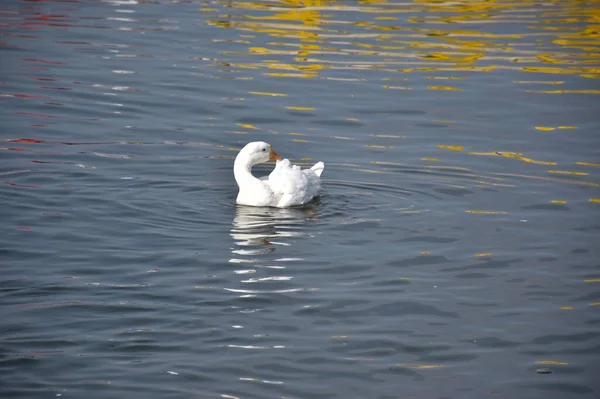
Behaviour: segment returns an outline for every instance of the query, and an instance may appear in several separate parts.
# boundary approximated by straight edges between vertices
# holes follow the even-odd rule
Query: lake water
[[[203,1],[32,1],[6,0],[0,7],[1,222],[0,391],[2,397],[124,398],[598,398],[600,357],[600,146],[599,133],[600,57],[600,12],[595,1],[329,1],[325,0]],[[322,198],[300,209],[238,208],[232,167],[236,153],[246,142],[266,140],[282,155],[303,166],[325,161]],[[255,168],[256,174],[268,174],[272,164]]]

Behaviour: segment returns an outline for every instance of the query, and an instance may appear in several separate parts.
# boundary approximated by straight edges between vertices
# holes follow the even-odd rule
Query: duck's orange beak
[[[269,160],[270,162],[274,162],[282,159],[279,154],[277,154],[271,147],[270,150],[270,156]]]

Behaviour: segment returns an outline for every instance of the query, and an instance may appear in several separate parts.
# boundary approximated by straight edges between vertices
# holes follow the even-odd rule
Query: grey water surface
[[[315,0],[231,1],[46,1],[8,0],[0,4],[0,262],[0,396],[7,398],[444,398],[598,398],[600,357],[600,195],[598,13],[592,2],[424,1],[337,1]],[[325,161],[323,196],[305,207],[286,209],[236,207],[232,160],[245,142],[266,140],[282,155],[303,166]],[[268,174],[273,165],[260,165],[255,174]]]

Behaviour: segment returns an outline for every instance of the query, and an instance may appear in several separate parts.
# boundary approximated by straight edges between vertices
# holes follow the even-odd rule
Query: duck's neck
[[[237,183],[239,187],[246,186],[255,182],[259,182],[259,180],[252,175],[251,170],[252,166],[245,157],[240,157],[238,156],[234,163],[234,176]]]

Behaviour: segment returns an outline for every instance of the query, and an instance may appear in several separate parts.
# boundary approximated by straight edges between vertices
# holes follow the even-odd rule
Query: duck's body
[[[240,205],[278,207],[282,208],[306,204],[320,193],[321,185],[320,176],[324,168],[324,164],[319,162],[309,169],[302,170],[298,165],[292,165],[288,159],[281,160],[278,154],[274,152],[269,144],[262,142],[253,142],[246,145],[237,156],[234,165],[234,175],[240,191],[235,202]],[[254,177],[251,172],[252,166],[269,161],[278,161],[271,175],[260,178]]]

